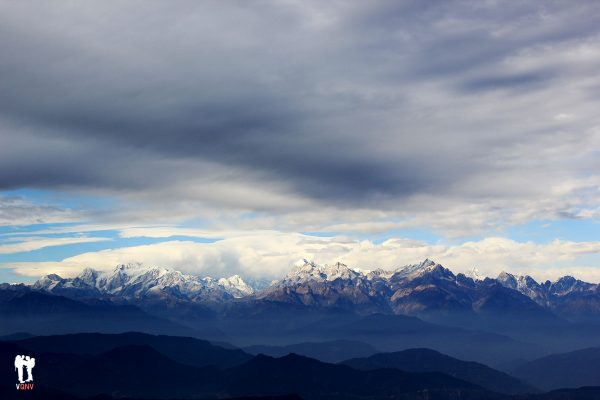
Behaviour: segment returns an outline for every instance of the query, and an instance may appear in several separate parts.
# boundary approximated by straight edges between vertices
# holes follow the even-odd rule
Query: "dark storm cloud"
[[[537,86],[545,83],[555,75],[550,71],[536,71],[522,74],[498,75],[486,76],[484,77],[471,79],[460,84],[460,88],[468,92],[472,91],[475,92],[498,89],[533,89]]]
[[[249,184],[268,187],[281,182],[292,193],[325,202],[359,206],[416,195],[450,192],[487,171],[494,174],[507,166],[483,156],[487,143],[507,143],[503,158],[527,131],[544,131],[549,116],[540,114],[540,127],[499,126],[489,130],[489,121],[469,116],[480,105],[461,98],[461,92],[488,92],[500,88],[511,89],[513,96],[550,89],[554,78],[569,75],[569,66],[519,66],[507,72],[506,61],[571,41],[585,41],[597,33],[599,8],[586,2],[529,2],[526,6],[512,3],[450,2],[395,2],[343,4],[300,3],[182,2],[6,3],[0,9],[0,109],[3,148],[0,152],[0,188],[37,187],[104,188],[155,192],[168,183],[181,182],[214,172],[200,164],[207,162]]]

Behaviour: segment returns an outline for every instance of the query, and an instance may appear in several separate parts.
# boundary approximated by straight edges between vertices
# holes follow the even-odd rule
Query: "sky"
[[[478,271],[479,276],[494,276],[504,270],[544,280],[569,275],[600,283],[600,3],[592,1],[292,1],[106,1],[0,2],[0,282],[30,282],[49,272],[72,277],[84,268],[110,269],[119,263],[140,262],[204,276],[281,277],[300,258],[323,264],[342,262],[361,269],[394,268],[430,258],[458,272]]]

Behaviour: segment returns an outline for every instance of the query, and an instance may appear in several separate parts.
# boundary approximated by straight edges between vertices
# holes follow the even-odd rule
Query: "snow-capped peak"
[[[322,270],[326,275],[326,280],[331,281],[339,278],[344,279],[352,279],[362,275],[362,273],[353,269],[351,269],[346,265],[340,262],[338,262],[331,266],[327,265],[323,266]]]
[[[405,266],[394,270],[385,270],[380,268],[372,270],[363,270],[351,268],[340,262],[330,265],[320,265],[308,260],[304,259],[295,263],[289,274],[279,282],[279,285],[285,285],[303,283],[310,281],[327,282],[335,281],[336,279],[351,280],[362,279],[371,280],[378,279],[387,280],[394,276],[401,279],[412,279],[427,273],[435,274],[442,278],[454,279],[452,272],[443,267],[439,264],[429,259],[427,259],[417,264]]]
[[[561,296],[573,292],[585,291],[592,290],[600,285],[584,282],[575,278],[571,276],[567,275],[560,278],[554,282],[549,285],[549,288],[553,294]]]
[[[306,259],[295,262],[292,269],[284,279],[286,281],[293,281],[297,282],[311,280],[324,280],[325,277],[321,270],[321,267],[312,261]]]
[[[393,276],[396,271],[392,270],[385,270],[381,268],[377,268],[379,269],[372,270],[368,272],[367,272],[366,276],[368,280],[379,279],[387,280],[388,279],[392,276]]]
[[[531,276],[527,275],[516,275],[503,271],[496,278],[499,283],[501,283],[503,286],[515,289],[518,288],[528,288],[537,287],[539,284]]]
[[[227,290],[231,294],[235,297],[238,298],[254,293],[254,289],[247,284],[239,275],[234,275],[228,278],[222,278],[218,280],[218,284]]]
[[[360,271],[356,271],[350,268],[346,265],[340,262],[338,262],[332,265],[319,265],[311,261],[305,259],[300,262],[296,262],[288,275],[280,282],[286,284],[301,283],[309,281],[321,281],[319,282],[333,281],[339,278],[344,279],[352,279],[363,275]]]
[[[53,289],[59,284],[62,279],[61,277],[56,274],[50,274],[45,276],[44,276],[34,283],[32,286],[35,289],[49,290]]]
[[[448,278],[453,278],[454,276],[451,271],[445,268],[441,265],[429,259],[425,259],[425,260],[417,264],[409,265],[400,268],[395,271],[394,277],[404,279],[412,279],[428,274],[434,273],[442,277],[446,276],[446,274]]]
[[[514,275],[504,271],[502,271],[498,276],[496,279],[501,285],[512,289],[516,289],[518,284],[517,279]]]

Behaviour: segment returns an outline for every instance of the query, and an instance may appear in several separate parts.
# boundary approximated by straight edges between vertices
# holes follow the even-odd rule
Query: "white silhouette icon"
[[[19,383],[32,382],[33,380],[32,370],[35,366],[35,358],[28,356],[20,355],[16,355],[14,364],[15,366],[15,370],[17,370]],[[25,382],[23,379],[23,368],[26,367],[28,378]]]

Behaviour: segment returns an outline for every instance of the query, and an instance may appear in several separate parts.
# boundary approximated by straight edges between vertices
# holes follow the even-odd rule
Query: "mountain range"
[[[217,302],[246,296],[254,293],[254,289],[249,286],[237,274],[228,278],[214,279],[210,277],[201,278],[193,275],[184,274],[178,271],[160,267],[149,268],[139,263],[130,263],[117,266],[114,270],[107,272],[102,272],[89,268],[84,269],[81,274],[73,278],[62,278],[55,274],[46,275],[33,284],[32,288],[70,297],[97,297],[130,300],[157,300],[182,299],[202,303]]]
[[[540,284],[531,278],[502,273],[496,278],[475,279],[447,268],[430,260],[392,270],[361,271],[342,264],[321,265],[303,259],[287,275],[265,287],[261,281],[254,287],[238,276],[220,279],[190,275],[162,267],[148,267],[141,264],[125,264],[104,272],[88,269],[73,278],[63,278],[53,274],[43,277],[31,285],[0,285],[0,335],[24,331],[39,335],[84,332],[122,332],[133,330],[157,334],[184,335],[231,343],[241,347],[261,346],[268,354],[279,355],[281,349],[297,343],[360,342],[379,351],[389,352],[417,348],[430,348],[456,357],[480,362],[510,371],[520,363],[551,354],[600,345],[600,296],[598,286],[568,277]],[[344,358],[367,356],[367,352],[354,354],[342,346],[340,351],[306,353],[326,361],[338,361]]]
[[[146,312],[134,305],[128,304],[122,304],[100,299],[89,299],[84,302],[79,300],[35,290],[25,285],[14,285],[0,284],[0,335],[12,334],[16,332],[32,332],[39,334],[77,332],[84,331],[119,332],[130,330],[140,330],[155,333],[167,333],[180,335],[194,334],[193,330],[178,323]]]
[[[94,298],[141,305],[148,308],[152,305],[173,306],[183,303],[201,306],[208,310],[222,310],[227,303],[254,302],[274,302],[312,307],[344,309],[362,314],[377,313],[417,316],[440,322],[449,320],[462,322],[475,316],[490,321],[502,322],[502,316],[510,313],[512,319],[521,317],[528,322],[555,324],[559,319],[584,320],[600,318],[600,286],[565,276],[554,282],[537,283],[531,276],[517,276],[503,272],[496,278],[474,279],[461,273],[455,275],[452,271],[433,261],[427,259],[420,263],[391,270],[378,269],[367,272],[351,268],[341,263],[321,266],[307,260],[300,262],[283,278],[260,290],[249,285],[239,276],[216,279],[208,277],[203,278],[160,267],[146,267],[140,264],[120,265],[110,272],[101,272],[88,268],[75,278],[62,278],[54,274],[44,276],[32,285],[32,289],[77,299]]]

